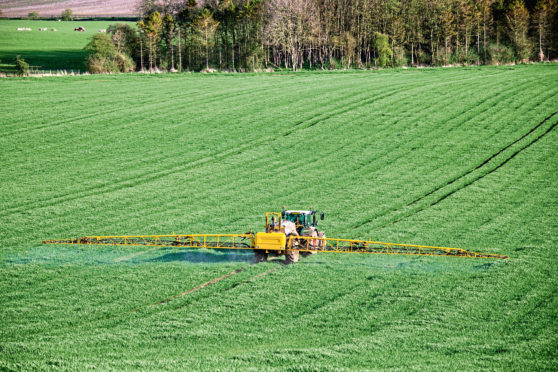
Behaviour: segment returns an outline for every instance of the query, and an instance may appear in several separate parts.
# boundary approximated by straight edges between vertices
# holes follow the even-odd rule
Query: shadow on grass
[[[362,262],[348,261],[338,259],[329,261],[320,258],[311,261],[299,262],[299,264],[314,266],[323,266],[334,268],[359,268],[376,269],[384,271],[434,272],[468,272],[485,271],[495,269],[502,261],[492,262],[485,262],[481,264],[469,258],[457,259],[453,257],[446,257],[445,259],[441,257],[407,257],[401,258],[401,256],[384,256],[380,257],[376,257],[372,260],[364,256]]]
[[[235,262],[252,262],[254,259],[254,255],[252,251],[234,250],[221,250],[217,251],[188,251],[167,253],[158,257],[150,259],[146,262],[177,262],[186,261],[194,263],[212,263]]]
[[[82,50],[36,51],[31,50],[15,51],[11,50],[9,51],[0,51],[0,59],[2,66],[0,67],[3,72],[11,73],[15,72],[15,60],[18,55],[28,63],[33,71],[37,70],[41,71],[58,70],[76,70],[85,71],[85,67],[86,51]]]

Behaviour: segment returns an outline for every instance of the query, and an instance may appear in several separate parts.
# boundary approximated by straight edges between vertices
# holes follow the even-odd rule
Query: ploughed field
[[[56,72],[60,70],[85,72],[86,51],[83,49],[87,44],[92,36],[112,24],[123,23],[134,25],[134,22],[110,21],[71,21],[39,20],[29,20],[25,19],[15,20],[0,19],[0,72],[15,73],[15,60],[18,55],[28,63],[33,70]],[[81,26],[85,28],[86,32],[78,32],[73,30]],[[31,31],[18,31],[18,28],[31,28]],[[42,28],[46,28],[46,31],[38,31]],[[54,27],[55,31],[51,31]]]
[[[27,16],[29,12],[36,11],[42,16],[52,16],[59,17],[64,10],[70,8],[75,16],[132,16],[137,15],[137,2],[134,0],[105,0],[101,1],[93,0],[2,0],[2,9],[4,16],[13,17],[23,17]]]
[[[501,369],[557,370],[558,265],[556,254],[558,239],[558,65],[287,74],[214,74],[91,76],[0,80],[0,160],[0,368],[5,369],[216,369],[408,369],[458,370]],[[328,236],[456,247],[511,256],[505,260],[319,253],[287,267],[279,260],[253,265],[251,252],[92,246],[40,246],[40,239],[79,237],[85,235],[194,233],[239,233],[262,229],[265,211],[279,211],[282,205],[295,209],[311,206],[327,213],[321,224]]]

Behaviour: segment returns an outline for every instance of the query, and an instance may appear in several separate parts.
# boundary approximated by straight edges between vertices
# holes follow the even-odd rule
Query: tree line
[[[61,19],[65,21],[72,21],[73,19],[73,11],[70,9],[65,9],[61,14]],[[27,18],[30,20],[39,20],[40,18],[39,13],[36,11],[31,11],[33,12],[29,12]]]
[[[204,0],[167,0],[163,1],[141,0],[138,4],[140,19],[136,28],[120,24],[114,25],[107,29],[107,35],[96,35],[88,47],[91,52],[88,62],[93,71],[102,71],[105,63],[108,68],[147,70],[191,70],[214,69],[236,71],[247,71],[270,68],[302,69],[367,68],[371,67],[464,64],[495,64],[515,62],[540,61],[556,58],[558,51],[557,0]],[[103,43],[102,52],[97,52],[92,42]]]

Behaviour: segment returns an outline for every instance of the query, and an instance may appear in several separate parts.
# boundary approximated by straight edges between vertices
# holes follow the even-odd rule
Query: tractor
[[[266,233],[271,233],[276,232],[282,234],[286,239],[294,242],[291,247],[285,246],[285,250],[273,250],[254,248],[255,261],[260,262],[267,261],[269,255],[276,256],[285,255],[287,264],[298,262],[300,256],[305,257],[314,253],[323,248],[325,236],[325,232],[317,230],[318,222],[318,214],[320,219],[324,221],[325,213],[310,209],[308,210],[286,210],[284,207],[279,217],[277,213],[266,213]],[[322,239],[312,239],[308,240],[309,250],[298,251],[300,241],[296,239],[297,236],[318,238]]]

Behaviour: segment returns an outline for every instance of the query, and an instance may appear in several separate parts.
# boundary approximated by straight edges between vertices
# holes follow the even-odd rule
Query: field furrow
[[[558,65],[544,65],[299,73],[126,75],[0,79],[0,162],[0,303],[0,369],[203,370],[213,369],[324,370],[408,369],[461,370],[555,370],[558,209]],[[326,213],[320,226],[328,236],[456,247],[511,256],[509,260],[318,253],[289,266],[279,258],[253,265],[253,252],[117,246],[42,246],[41,239],[102,235],[189,233],[240,233],[263,230],[263,214],[283,207],[300,209],[311,206]]]

